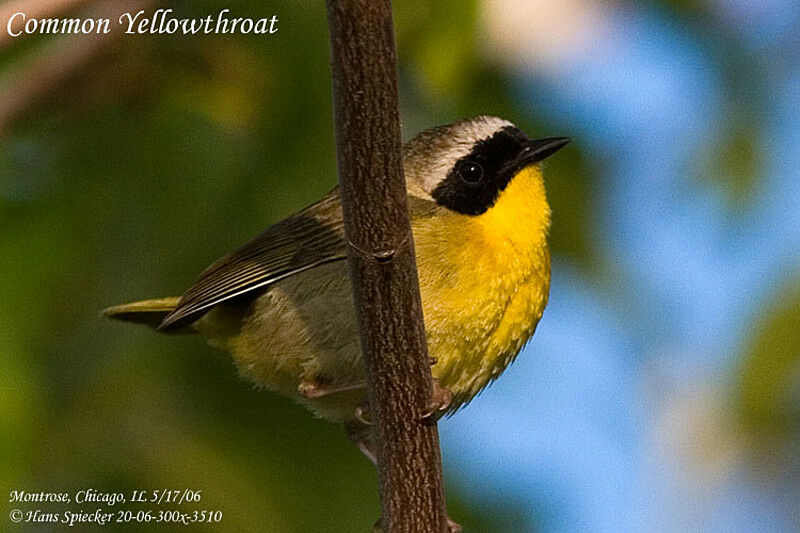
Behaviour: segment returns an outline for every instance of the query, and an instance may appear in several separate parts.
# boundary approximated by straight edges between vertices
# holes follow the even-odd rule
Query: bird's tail
[[[180,297],[166,297],[156,299],[146,300],[123,304],[107,308],[101,312],[101,316],[117,320],[147,325],[151,327],[156,328],[160,325],[163,319],[174,310],[178,303]],[[195,331],[190,327],[186,327],[169,332],[172,333],[192,333]]]

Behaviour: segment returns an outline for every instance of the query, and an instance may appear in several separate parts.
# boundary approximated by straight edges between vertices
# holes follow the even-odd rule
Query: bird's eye
[[[484,169],[480,164],[469,161],[461,162],[458,170],[461,178],[466,182],[472,184],[478,183],[482,178],[484,174]]]

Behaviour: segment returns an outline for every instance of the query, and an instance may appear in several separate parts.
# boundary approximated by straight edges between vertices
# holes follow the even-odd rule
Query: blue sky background
[[[517,65],[518,95],[553,113],[541,119],[573,137],[602,171],[592,203],[597,207],[595,233],[613,280],[605,284],[589,283],[567,259],[555,259],[550,303],[534,338],[507,374],[468,408],[471,416],[458,416],[441,423],[446,464],[454,474],[470,465],[465,487],[477,502],[487,490],[541,512],[544,530],[560,532],[671,531],[797,531],[800,488],[797,477],[771,484],[751,475],[748,462],[739,458],[708,473],[683,455],[670,424],[703,416],[710,397],[727,388],[759,311],[800,272],[800,24],[800,3],[788,1],[754,3],[731,0],[715,3],[720,22],[736,34],[760,67],[764,124],[760,139],[765,164],[755,191],[735,213],[716,182],[700,179],[703,143],[718,134],[725,118],[723,73],[716,70],[707,43],[678,26],[662,11],[609,3],[606,32],[589,50],[555,67],[532,69],[522,57]],[[699,423],[701,434],[710,425]]]

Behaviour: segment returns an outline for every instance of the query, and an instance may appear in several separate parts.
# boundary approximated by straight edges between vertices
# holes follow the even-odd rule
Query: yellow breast
[[[502,193],[495,205],[482,215],[470,216],[449,212],[433,218],[412,219],[416,247],[424,314],[430,353],[437,361],[432,370],[439,382],[453,392],[455,408],[469,400],[506,368],[533,333],[547,302],[550,280],[550,258],[546,240],[550,222],[550,213],[539,168],[531,165],[518,173]]]

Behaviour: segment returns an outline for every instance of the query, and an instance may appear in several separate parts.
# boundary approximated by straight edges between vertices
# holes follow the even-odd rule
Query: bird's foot
[[[439,384],[438,380],[434,378],[432,381],[433,385],[433,394],[430,402],[426,408],[421,418],[424,421],[431,421],[435,422],[451,406],[453,397],[452,392],[448,389],[443,387]]]
[[[454,521],[448,516],[447,519],[447,533],[462,533],[462,526]],[[382,521],[383,520],[379,519],[374,525],[372,529],[372,533],[383,533],[382,525]]]
[[[300,395],[308,399],[318,398],[341,392],[356,390],[365,388],[366,384],[363,382],[347,385],[324,385],[311,381],[301,381],[297,389]]]
[[[364,400],[356,409],[354,415],[356,420],[365,425],[369,426],[374,424],[371,418],[370,410],[368,400]]]
[[[447,519],[448,533],[461,533],[463,529],[461,525],[454,521],[448,516]]]
[[[435,421],[451,406],[453,397],[452,392],[448,389],[440,386],[438,380],[434,378],[432,381],[433,385],[433,392],[431,400],[424,410],[420,419],[424,421]],[[356,419],[363,424],[368,425],[373,425],[374,423],[371,418],[368,401],[365,401],[356,408],[354,415]]]

